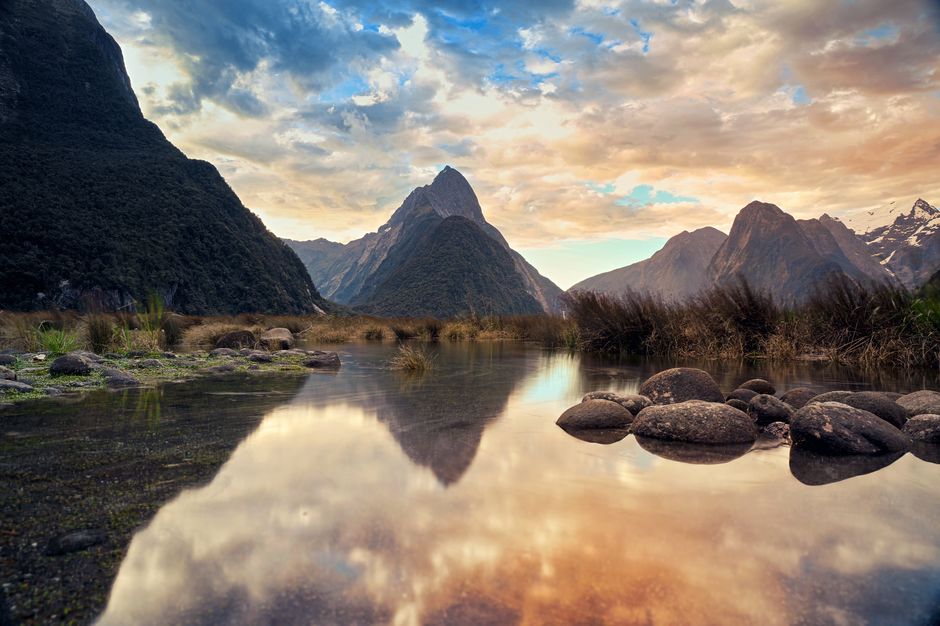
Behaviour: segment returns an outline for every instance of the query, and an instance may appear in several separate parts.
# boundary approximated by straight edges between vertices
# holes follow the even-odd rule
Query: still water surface
[[[724,464],[698,465],[667,460],[642,449],[632,436],[607,446],[575,439],[553,425],[557,416],[589,390],[633,391],[648,374],[670,364],[615,364],[513,345],[440,345],[435,370],[422,378],[387,370],[391,346],[348,346],[341,350],[344,366],[336,375],[311,375],[294,396],[285,398],[238,447],[207,485],[183,491],[135,535],[116,579],[100,624],[864,624],[933,624],[940,616],[940,466],[906,455],[878,471],[815,487],[802,483],[791,473],[788,447],[752,452]],[[716,363],[708,367],[727,391],[749,376],[764,375],[783,388],[807,384],[820,390],[881,387],[904,391],[937,384],[935,380],[899,375],[870,378],[831,368],[796,366],[778,371]]]

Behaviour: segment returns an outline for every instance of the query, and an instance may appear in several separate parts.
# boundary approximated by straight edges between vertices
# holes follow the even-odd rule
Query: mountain
[[[561,290],[512,250],[500,232],[486,221],[477,197],[467,180],[455,169],[446,165],[431,184],[414,189],[379,230],[347,244],[338,244],[321,240],[310,242],[286,241],[302,258],[313,279],[330,299],[368,311],[389,315],[431,315],[442,317],[473,311],[495,314],[548,311],[556,309]],[[453,239],[434,245],[433,236],[450,237],[458,231],[468,238],[468,246],[462,247]],[[459,299],[446,302],[426,291],[430,285]],[[482,278],[474,278],[464,272],[471,260]],[[415,298],[420,292],[439,308],[430,307]],[[390,299],[396,293],[405,299],[400,307]],[[435,258],[427,256],[432,249],[438,254],[451,255]],[[445,224],[453,216],[463,219]],[[511,262],[506,266],[504,255]],[[449,276],[442,268],[453,272]]]
[[[816,250],[824,257],[836,263],[847,276],[860,283],[896,283],[896,278],[872,254],[868,246],[854,233],[839,221],[825,214],[817,219],[797,220],[798,225],[812,242]]]
[[[874,256],[878,258],[885,267],[891,271],[904,286],[913,289],[927,282],[940,267],[940,210],[919,198],[908,213],[898,213],[891,224],[874,227],[858,235],[866,242]]]
[[[256,311],[300,314],[328,306],[315,289],[301,261],[244,206],[211,164],[186,158],[142,114],[124,66],[121,50],[82,0],[2,0],[0,8],[0,174],[0,308],[29,309],[52,306],[74,307],[95,303],[108,308],[126,307],[154,292],[163,296],[170,308],[183,313],[214,314]]]
[[[832,235],[823,227],[809,229],[773,204],[754,201],[742,209],[736,217],[728,237],[709,264],[708,273],[717,284],[731,284],[743,278],[754,288],[771,293],[780,302],[790,304],[802,300],[833,277],[844,277],[846,272],[842,269],[852,264],[840,253]]]
[[[630,291],[658,295],[669,301],[679,301],[694,295],[703,288],[710,285],[710,279],[706,272],[709,262],[728,236],[711,226],[690,232],[685,231],[669,239],[663,247],[648,259],[586,279],[571,287],[569,291],[593,291],[618,295]]]

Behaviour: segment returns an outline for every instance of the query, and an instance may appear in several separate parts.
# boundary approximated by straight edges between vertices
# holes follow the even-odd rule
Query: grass
[[[35,345],[37,346],[38,351],[46,352],[54,355],[67,353],[78,349],[81,345],[78,336],[77,332],[63,329],[51,328],[44,328],[40,327],[36,333]]]
[[[578,330],[577,346],[584,351],[615,354],[642,354],[697,358],[736,358],[749,357],[789,360],[821,356],[832,361],[871,367],[940,367],[940,303],[937,299],[891,286],[868,288],[847,280],[830,282],[797,307],[782,308],[769,295],[753,290],[745,283],[713,288],[684,303],[672,303],[647,295],[628,293],[619,297],[582,292],[566,295],[566,302],[571,318]]]
[[[419,373],[430,371],[433,367],[434,357],[425,348],[412,346],[402,345],[395,357],[394,356],[388,364],[394,369],[410,372]]]

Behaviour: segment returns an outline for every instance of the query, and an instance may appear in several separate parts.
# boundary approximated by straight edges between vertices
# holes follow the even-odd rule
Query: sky
[[[548,0],[542,2],[473,0],[329,0],[88,0],[104,26],[118,40],[143,111],[184,153],[214,163],[243,201],[280,237],[348,241],[380,227],[413,187],[429,183],[445,163],[462,171],[475,189],[486,216],[524,256],[563,288],[591,275],[647,257],[671,235],[708,225],[727,231],[737,211],[755,198],[774,203],[797,217],[841,216],[894,203],[910,205],[919,197],[940,204],[940,2],[931,0]]]

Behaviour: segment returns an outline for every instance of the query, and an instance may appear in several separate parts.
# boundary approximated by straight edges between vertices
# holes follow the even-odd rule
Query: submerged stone
[[[129,373],[119,369],[113,368],[105,368],[100,371],[105,379],[108,387],[114,388],[136,386],[141,383],[138,379]]]
[[[728,400],[734,399],[742,401],[746,403],[759,394],[756,391],[745,389],[738,388],[731,392],[726,398]]]
[[[598,391],[586,393],[582,398],[582,402],[589,400],[598,399],[606,400],[616,402],[622,406],[635,416],[643,409],[653,404],[646,396],[635,394],[629,394],[623,395],[612,392]]]
[[[91,362],[85,356],[75,353],[71,353],[59,357],[53,361],[49,368],[49,372],[51,376],[72,375],[88,375],[91,371]]]
[[[903,451],[910,447],[910,439],[893,425],[869,412],[843,404],[830,402],[826,403],[809,404],[795,413],[791,420],[791,436],[794,446],[820,454],[837,455],[873,455]]]
[[[931,443],[940,443],[940,415],[934,414],[921,414],[909,419],[903,426],[902,431],[915,441]]]
[[[896,400],[897,404],[904,408],[910,417],[912,417],[923,414],[940,414],[940,393],[930,390],[922,390],[902,396]]]
[[[781,400],[773,396],[765,394],[759,394],[752,399],[748,405],[747,411],[750,417],[760,426],[764,426],[776,422],[790,423],[792,414],[792,410],[790,406]]]
[[[341,366],[341,362],[338,354],[334,352],[310,351],[308,355],[302,362],[305,367],[314,368],[337,368]]]
[[[628,427],[634,421],[634,416],[623,406],[613,401],[602,399],[589,399],[573,406],[566,410],[555,423],[566,431],[590,429],[620,429]]]
[[[906,409],[879,392],[859,392],[850,394],[842,399],[841,403],[869,412],[899,428],[903,427],[908,418]]]
[[[752,379],[738,385],[738,389],[745,389],[754,391],[757,394],[775,395],[776,391],[775,387],[769,382],[763,379]]]
[[[780,398],[784,402],[788,404],[795,409],[801,409],[811,400],[819,394],[807,388],[795,388],[784,393]]]
[[[733,398],[726,401],[725,404],[739,410],[743,412],[747,412],[749,406],[748,403],[739,399]]]

